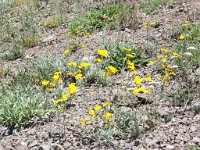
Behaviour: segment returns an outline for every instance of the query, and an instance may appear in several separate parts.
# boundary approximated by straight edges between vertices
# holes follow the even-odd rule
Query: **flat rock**
[[[172,150],[175,148],[173,145],[167,145],[166,148]]]
[[[196,143],[200,143],[200,138],[198,137],[194,137],[192,140],[192,142]]]
[[[49,36],[43,39],[42,42],[44,43],[48,42],[52,42],[52,41],[56,40],[56,36],[54,35],[49,35]]]

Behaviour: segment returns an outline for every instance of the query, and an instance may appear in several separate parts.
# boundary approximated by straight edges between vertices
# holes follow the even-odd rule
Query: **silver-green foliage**
[[[30,84],[29,85],[25,85],[21,84],[13,85],[13,83],[12,83],[8,85],[1,85],[0,88],[0,124],[4,125],[11,129],[16,126],[25,126],[31,124],[35,118],[36,119],[42,116],[44,112],[43,107],[44,102],[46,102],[46,97],[40,94],[38,89],[34,86]]]

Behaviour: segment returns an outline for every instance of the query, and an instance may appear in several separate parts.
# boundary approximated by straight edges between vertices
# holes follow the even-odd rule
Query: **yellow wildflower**
[[[94,110],[97,111],[99,111],[102,107],[100,105],[96,105],[95,107],[94,105]]]
[[[104,116],[107,120],[108,119],[113,115],[109,112],[106,112]]]
[[[84,49],[88,47],[84,44],[83,44],[80,46]]]
[[[161,52],[166,53],[172,52],[168,49],[166,48],[161,48],[161,50],[160,48]]]
[[[105,104],[104,102],[102,106],[105,107],[109,106],[113,103],[109,102],[105,102]]]
[[[41,82],[43,86],[45,86],[49,85],[50,81],[46,80],[42,80],[42,82]]]
[[[149,65],[153,65],[157,63],[155,61],[151,61],[147,64]]]
[[[147,79],[146,77],[145,79],[150,82],[154,82],[155,81],[151,78],[151,74],[149,72],[147,75]]]
[[[135,58],[136,56],[133,54],[127,54],[127,57],[131,58]]]
[[[53,89],[54,88],[56,87],[56,83],[51,82],[50,85]]]
[[[59,74],[54,74],[53,79],[55,80],[59,80],[60,76]]]
[[[98,50],[98,52],[101,56],[106,57],[108,56],[108,51],[103,49],[99,49],[101,50]]]
[[[58,71],[53,74],[58,75],[56,74],[60,75],[63,73],[61,71]]]
[[[170,75],[176,76],[176,74],[173,70],[172,72],[171,70]]]
[[[188,20],[183,21],[187,24],[189,24],[191,22]]]
[[[158,54],[157,58],[160,59],[163,57],[159,55]]]
[[[77,65],[76,61],[72,61],[74,62],[70,62],[69,61],[68,66],[74,67],[78,66]]]
[[[73,73],[71,72],[67,72],[68,77],[69,76],[73,76]]]
[[[91,117],[95,117],[96,115],[94,110],[92,109],[90,109],[88,113]]]
[[[157,25],[156,24],[156,21],[154,20],[150,20],[150,24],[153,26]]]
[[[82,125],[86,125],[86,120],[82,119],[80,121],[81,126]]]
[[[84,38],[88,38],[88,37],[90,33],[86,32],[84,35]]]
[[[142,86],[141,87],[133,90],[133,93],[146,93],[146,89]]]
[[[64,55],[66,55],[70,53],[70,51],[71,50],[67,49],[65,50],[64,51]]]
[[[189,25],[190,21],[186,20],[185,21],[183,25],[182,23],[182,27],[187,27]]]
[[[41,81],[38,79],[37,79],[33,82],[38,83]]]
[[[135,66],[134,62],[132,62],[129,60],[127,61],[128,69],[131,69],[132,71],[135,70]]]
[[[167,59],[168,58],[164,57],[160,60],[165,63],[167,60]]]
[[[131,52],[131,48],[123,48],[124,51]]]
[[[182,55],[176,52],[172,52],[173,55],[177,57],[182,57]]]
[[[71,36],[71,32],[69,30],[67,34],[69,35],[67,36]]]
[[[76,85],[74,83],[70,83],[72,84],[69,84],[68,89],[72,95],[73,94],[78,90],[76,89],[78,89]]]
[[[109,126],[108,122],[107,124],[106,122],[105,127],[108,128]]]
[[[61,111],[63,114],[65,112],[65,108],[62,108]]]
[[[61,76],[62,72],[60,71],[56,72],[55,71],[53,78],[55,80],[59,80]]]
[[[73,40],[73,44],[77,45],[77,41],[76,38],[73,38],[72,42]]]
[[[168,86],[170,81],[170,77],[167,73],[163,78],[165,86]]]
[[[102,61],[102,59],[101,58],[97,58],[93,61],[96,62],[101,63]]]
[[[65,101],[65,99],[61,98],[55,101],[56,106],[57,105]]]
[[[90,63],[86,62],[82,62],[82,63],[77,67],[81,69],[81,68],[90,66]]]
[[[181,34],[179,37],[180,40],[184,40],[185,39],[185,35]]]
[[[149,22],[145,23],[144,27],[146,28],[144,29],[148,29],[149,27]]]
[[[70,93],[67,93],[63,94],[62,98],[66,101],[67,100],[70,98],[71,94]]]
[[[108,66],[104,69],[110,70],[108,71],[111,71],[111,73],[116,74],[118,71],[118,69],[113,66]]]
[[[131,73],[135,75],[136,73],[137,75],[137,71],[136,70],[132,70]]]
[[[114,75],[110,72],[105,72],[104,76],[107,77]]]
[[[79,30],[78,28],[76,31],[76,34],[80,34],[81,32],[80,28]]]
[[[137,76],[134,78],[135,83],[138,85],[140,85],[142,83],[143,79]]]
[[[58,83],[63,83],[63,80],[62,79],[58,79]]]
[[[76,80],[78,80],[83,77],[83,74],[82,73],[78,73],[75,77]]]
[[[152,89],[150,89],[152,88],[148,89],[148,94],[151,94],[152,93]]]
[[[165,63],[167,61],[167,57],[166,56],[162,56],[158,55],[157,58],[161,60],[161,61]]]

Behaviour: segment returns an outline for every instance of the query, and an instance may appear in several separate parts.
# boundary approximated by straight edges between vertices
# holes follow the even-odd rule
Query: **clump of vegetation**
[[[12,74],[12,72],[8,66],[2,66],[4,67],[0,68],[0,76],[8,76]]]
[[[17,58],[21,58],[24,57],[25,51],[24,50],[20,45],[16,44],[16,46],[15,44],[11,50],[0,53],[0,58],[4,60],[10,60],[8,61],[19,59]]]
[[[67,48],[63,50],[63,55],[56,57],[57,53],[34,62],[32,65],[28,66],[23,70],[15,73],[6,67],[0,69],[0,79],[9,76],[10,80],[0,85],[0,124],[6,126],[11,130],[15,127],[26,127],[30,125],[34,122],[44,117],[47,111],[59,113],[63,112],[63,124],[65,124],[65,112],[68,107],[75,98],[80,98],[87,108],[88,116],[81,116],[80,123],[75,124],[82,130],[77,130],[82,139],[88,139],[90,143],[95,140],[100,144],[109,145],[116,145],[115,140],[120,140],[135,139],[141,134],[155,125],[147,116],[141,121],[137,115],[138,109],[132,109],[149,102],[149,98],[160,96],[161,100],[165,96],[172,100],[173,106],[177,106],[181,107],[186,106],[194,99],[199,96],[195,88],[198,84],[198,75],[194,74],[196,68],[199,67],[200,59],[199,47],[200,37],[200,24],[192,24],[187,20],[177,29],[173,33],[172,37],[176,43],[170,48],[162,47],[158,49],[154,49],[154,52],[147,52],[152,48],[143,49],[145,46],[137,48],[130,44],[122,41],[109,44],[97,45],[89,45],[91,38],[88,38],[91,32],[97,30],[112,29],[137,28],[139,23],[135,5],[123,3],[115,3],[100,2],[101,7],[87,8],[86,13],[78,15],[70,22],[68,30]],[[23,11],[20,15],[18,21],[19,27],[15,28],[11,25],[12,21],[5,17],[0,20],[0,28],[5,30],[1,36],[4,43],[15,44],[10,51],[5,51],[0,53],[0,58],[6,60],[13,60],[24,57],[25,49],[35,46],[39,41],[39,30],[37,26],[38,21],[35,17],[37,11],[43,13],[44,8],[38,9],[35,7],[24,7]],[[42,25],[47,28],[55,28],[65,22],[63,17],[62,6],[62,0],[57,4],[51,5],[50,12],[55,5],[59,14],[51,13],[55,16],[47,18]],[[164,0],[146,0],[139,3],[146,13],[151,13],[167,1]],[[156,29],[159,25],[158,21],[152,20],[147,22],[144,26],[147,32],[147,44],[149,39],[148,36],[151,28]],[[98,89],[94,88],[91,93],[81,92],[85,89],[89,91],[90,85],[100,87],[103,89],[102,91]],[[23,1],[19,0],[19,5],[25,5],[34,2],[38,3],[38,0],[31,0]],[[163,115],[163,121],[167,122],[171,121],[171,115]],[[195,105],[192,109],[195,114],[199,113],[199,105]],[[74,1],[69,0],[65,2],[67,10]],[[86,101],[84,96],[88,94],[92,98]],[[94,101],[92,93],[97,97],[98,103]],[[108,95],[104,98],[104,90]],[[86,1],[89,3],[94,2],[96,5],[96,1]],[[89,51],[94,48],[96,51]]]
[[[20,84],[16,85],[12,83],[9,85],[2,85],[0,88],[0,96],[1,100],[0,105],[1,106],[0,113],[0,123],[6,126],[11,130],[15,127],[17,126],[19,127],[28,125],[35,121],[34,119],[38,119],[42,117],[44,115],[45,111],[43,105],[46,98],[45,97],[40,95],[37,88],[31,85],[22,85]],[[41,101],[41,97],[44,100],[44,101]]]
[[[132,62],[134,62],[137,67],[140,67],[147,64],[149,61],[149,59],[147,58],[142,58],[142,54],[144,53],[144,50],[140,50],[134,47],[129,44],[126,44],[122,42],[118,42],[120,43],[115,43],[112,45],[111,45],[108,47],[109,51],[109,55],[106,61],[105,60],[105,65],[111,65],[115,67],[120,70],[123,69],[127,69],[126,65],[128,60]]]
[[[200,150],[200,147],[195,145],[192,145],[190,149],[191,150]]]
[[[140,7],[148,14],[152,13],[154,11],[159,8],[159,6],[163,5],[164,4],[168,1],[164,0],[142,0],[140,3]]]
[[[54,17],[46,18],[48,19],[44,22],[44,26],[47,28],[53,28],[57,27],[62,24],[64,20],[60,17],[62,16],[58,17],[60,16],[52,16]]]
[[[108,146],[113,145],[113,142],[119,137],[123,139],[132,138],[136,139],[135,138],[141,133],[143,129],[140,128],[137,121],[136,117],[135,112],[130,109],[129,110],[125,110],[122,108],[114,110],[112,108],[112,103],[108,101],[106,103],[100,104],[95,105],[93,108],[88,110],[88,117],[85,119],[81,119],[80,122],[81,126],[78,127],[81,128],[82,132],[83,139],[88,139],[98,141],[99,144],[103,144]],[[118,147],[122,146],[119,143]],[[93,129],[95,128],[96,130]]]
[[[36,46],[39,40],[37,36],[38,35],[33,35],[35,34],[31,35],[26,35],[21,37],[20,42],[21,45],[26,48],[30,48]]]
[[[196,66],[199,66],[200,62],[200,53],[197,49],[199,48],[200,36],[197,34],[200,30],[200,25],[198,24],[191,24],[189,20],[185,20],[183,24],[177,28],[173,29],[172,36],[175,39],[175,43],[173,43],[174,47],[182,54],[181,57],[177,57],[177,59],[175,59],[173,63],[174,63],[179,66],[178,73],[179,71],[180,76],[177,77],[178,84],[179,83],[180,83],[179,88],[174,91],[177,91],[170,96],[172,96],[176,97],[175,99],[179,100],[175,102],[175,104],[187,106],[187,104],[199,95],[195,87],[198,86],[198,80],[193,73],[195,70]],[[179,81],[181,80],[185,85],[183,85]],[[193,77],[190,76],[193,74]]]
[[[118,4],[111,4],[104,6],[106,7],[98,8],[94,8],[84,14],[79,16],[72,20],[70,27],[68,29],[69,32],[79,35],[82,35],[87,32],[92,32],[95,30],[101,30],[106,28],[108,29],[112,29],[121,27],[127,25],[129,21],[130,22],[135,23],[134,28],[138,21],[134,20],[133,22],[133,18],[136,19],[136,14],[134,9],[135,8],[130,5],[129,6],[121,3],[116,3]],[[126,23],[126,24],[124,23],[125,21]]]
[[[101,69],[97,67],[97,68],[90,69],[85,75],[84,79],[83,77],[83,82],[85,85],[98,84],[105,86],[106,85],[109,83],[109,79],[104,76],[105,73],[106,72]]]

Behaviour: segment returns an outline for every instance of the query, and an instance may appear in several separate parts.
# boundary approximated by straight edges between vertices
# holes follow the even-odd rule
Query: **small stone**
[[[35,140],[29,145],[27,146],[30,148],[31,148],[39,145],[37,140]]]
[[[191,47],[186,48],[189,50],[196,50],[196,48],[191,46]]]
[[[51,35],[46,38],[41,41],[45,43],[46,42],[50,42],[55,40],[57,38],[53,35]]]
[[[6,146],[5,149],[8,150],[15,150],[15,148],[11,146]]]
[[[190,126],[190,131],[193,132],[197,130],[198,129],[194,126],[192,126],[191,128]]]
[[[133,31],[127,28],[125,28],[125,31],[129,33],[130,33],[132,32]]]
[[[157,108],[156,111],[159,115],[163,117],[163,116],[167,116],[168,115],[167,111],[163,108]]]
[[[50,150],[50,145],[40,145],[38,148],[38,150]]]
[[[135,140],[134,145],[135,146],[139,146],[140,142],[137,140]]]
[[[200,143],[200,138],[196,137],[195,136],[192,140],[192,142],[196,143],[196,144]]]
[[[67,149],[73,144],[69,143],[67,143],[67,142],[63,144],[63,146],[66,150]]]
[[[36,131],[32,129],[32,130],[27,131],[27,134],[30,135],[35,135],[36,133],[35,134]]]
[[[51,144],[51,148],[55,149],[64,150],[63,146],[59,144],[53,143]]]
[[[84,62],[85,61],[91,62],[96,58],[94,56],[86,56],[82,58]]]
[[[131,148],[130,144],[126,143],[125,145],[125,149],[127,150],[131,150]]]
[[[176,136],[176,140],[181,141],[183,141],[183,137],[179,134]]]
[[[156,145],[159,140],[157,139],[150,139],[148,138],[144,141],[146,141],[147,145]]]
[[[0,144],[0,150],[4,150],[3,146]]]
[[[172,145],[167,145],[166,148],[172,150],[174,149],[174,146]]]
[[[200,67],[196,69],[195,74],[195,75],[200,76]]]

